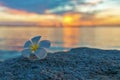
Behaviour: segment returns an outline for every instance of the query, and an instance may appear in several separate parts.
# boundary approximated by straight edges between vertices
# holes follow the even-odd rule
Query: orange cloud
[[[64,26],[99,26],[103,25],[101,26],[108,25],[110,26],[115,25],[120,25],[119,20],[120,22],[120,17],[118,13],[120,13],[120,12],[119,12],[115,14],[111,12],[113,11],[106,11],[99,13],[95,14],[97,15],[92,16],[93,17],[89,19],[90,16],[86,17],[87,18],[88,18],[88,20],[86,19],[87,20],[83,20],[82,17],[85,16],[82,12],[82,14],[80,13],[66,13],[62,15],[50,14],[42,14],[32,13],[25,11],[21,10],[17,10],[9,8],[4,8],[4,10],[0,12],[0,22],[4,22],[2,21],[7,22],[34,22],[37,24],[35,25],[40,25],[55,26],[61,26],[61,24]]]
[[[31,16],[29,15],[35,15],[37,13],[28,12],[24,10],[19,10],[8,8],[7,7],[6,12],[12,13],[10,14],[22,15],[29,16],[27,15]]]
[[[4,7],[3,10],[4,8],[4,10],[0,12],[0,17],[1,15],[0,20],[0,22],[4,22],[2,21],[7,22],[35,22],[36,24],[40,24],[41,22],[41,26],[43,24],[45,24],[49,25],[50,23],[50,25],[54,23],[53,22],[56,20],[56,16],[51,14],[44,14],[30,13],[26,11],[21,10],[17,10],[9,8]]]
[[[102,25],[105,26],[103,25],[110,26],[115,26],[120,25],[120,21],[119,23],[120,19],[120,17],[106,17],[104,18],[99,19],[96,21],[97,22],[93,24],[95,25],[99,25],[97,26]],[[94,22],[95,22],[95,21],[94,20]]]

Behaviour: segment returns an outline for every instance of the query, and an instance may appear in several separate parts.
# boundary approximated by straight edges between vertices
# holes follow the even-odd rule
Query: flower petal
[[[34,43],[32,44],[37,44],[39,41],[41,37],[42,36],[36,36],[34,37],[30,40]]]
[[[47,55],[47,51],[43,48],[39,48],[35,53],[36,57],[40,59],[44,59]]]
[[[29,40],[25,42],[24,47],[25,48],[29,48],[32,44],[30,40]]]
[[[48,48],[49,48],[51,44],[52,43],[48,40],[43,40],[41,41],[40,41],[39,45],[41,46],[39,47]]]
[[[31,52],[32,53],[30,49],[25,49],[21,51],[22,55],[25,57],[30,57]]]

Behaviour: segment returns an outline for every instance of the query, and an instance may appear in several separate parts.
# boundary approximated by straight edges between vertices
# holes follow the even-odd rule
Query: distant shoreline
[[[29,27],[33,26],[38,27],[114,27],[112,26],[117,27],[119,27],[120,25],[120,24],[112,25],[88,25],[90,26],[86,25],[66,25],[68,24],[65,25],[61,23],[58,25],[54,24],[54,23],[50,25],[41,23],[33,22],[0,22],[0,26],[6,26],[7,28],[7,26],[11,27],[12,25],[12,27],[21,26],[19,27],[24,26]]]
[[[120,27],[120,25],[114,25],[110,26],[106,25],[102,26],[60,26],[50,25],[52,26],[48,25],[24,25],[20,24],[22,25],[0,25],[0,27],[4,27],[2,26],[7,27],[24,27],[22,26],[29,27],[46,27],[51,28],[56,27],[54,28],[61,27],[74,27],[72,28],[77,27],[79,27],[77,28],[82,27]]]

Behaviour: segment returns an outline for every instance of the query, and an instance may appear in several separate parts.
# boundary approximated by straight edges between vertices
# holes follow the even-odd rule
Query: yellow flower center
[[[39,45],[38,44],[34,44],[31,46],[31,50],[35,52],[39,47]]]

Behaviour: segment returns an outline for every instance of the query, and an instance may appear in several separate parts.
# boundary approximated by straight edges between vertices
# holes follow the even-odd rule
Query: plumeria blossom
[[[31,55],[33,55],[37,58],[40,59],[44,59],[47,55],[46,47],[47,48],[49,48],[51,44],[49,40],[44,40],[40,41],[41,36],[36,36],[34,37],[30,40],[26,41],[24,45],[24,48],[21,52],[24,57],[30,58]]]

